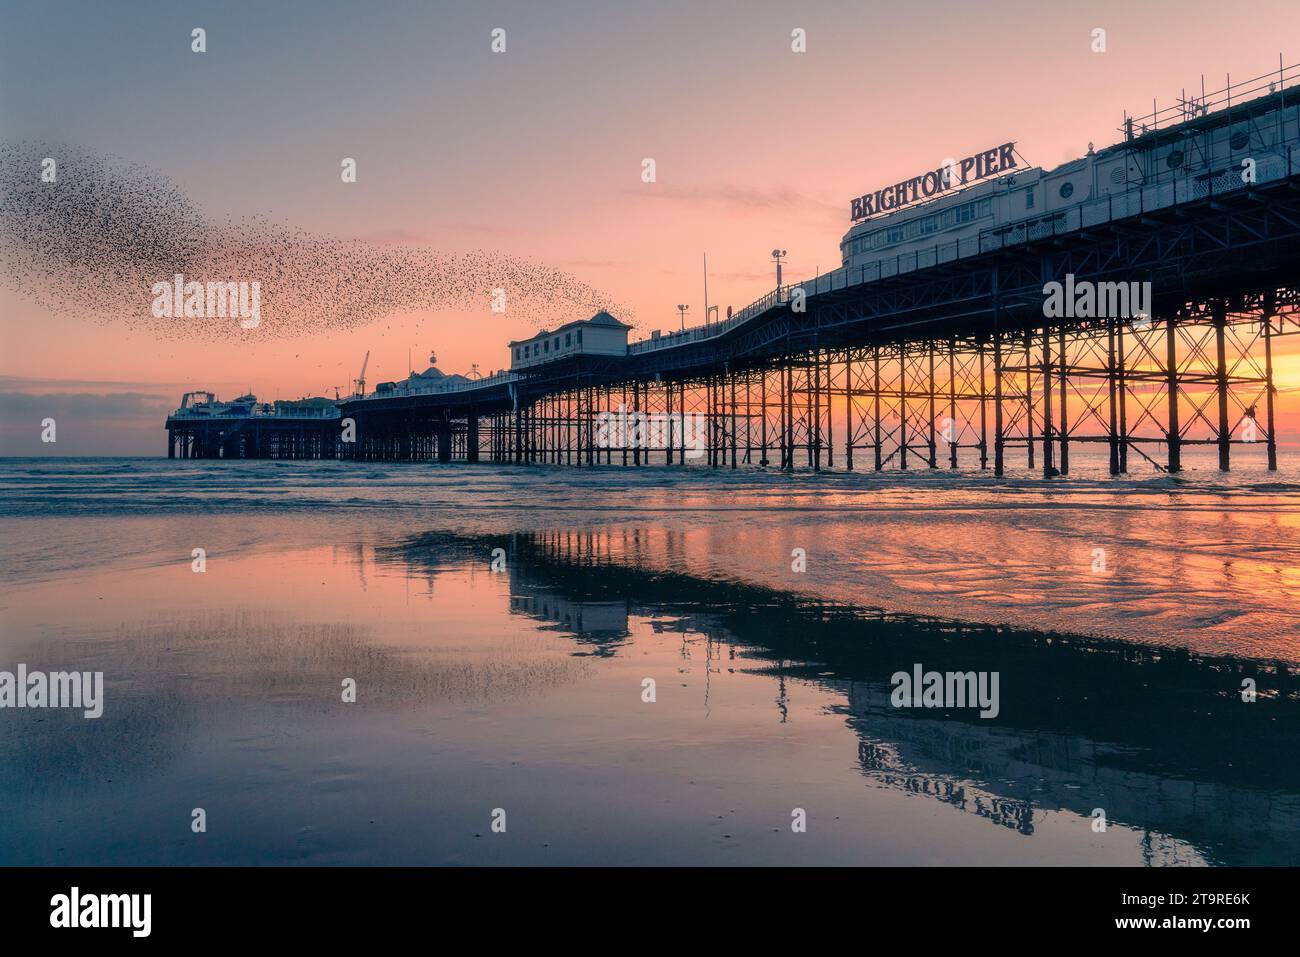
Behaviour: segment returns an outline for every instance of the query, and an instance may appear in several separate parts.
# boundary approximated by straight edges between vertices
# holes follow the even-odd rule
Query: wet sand
[[[207,463],[203,466],[102,461],[79,469],[5,465],[0,666],[104,671],[107,703],[98,721],[56,710],[1,710],[0,863],[17,864],[1220,864],[1300,863],[1300,690],[1294,676],[1297,492],[1244,478],[1231,489],[1088,481],[1046,490],[1016,481],[980,488],[924,477],[912,486],[839,476],[685,476],[645,473],[367,467],[365,476],[339,474],[334,463]],[[1001,708],[991,721],[968,709],[897,709],[890,704],[890,675],[914,666],[999,673]],[[1111,576],[1093,574],[1091,547],[1107,547]],[[206,810],[207,833],[191,831],[192,809]],[[206,572],[191,571],[193,547],[206,548]],[[1259,700],[1241,702],[1242,679],[1256,681]],[[342,701],[343,679],[356,680],[356,703]],[[791,569],[795,548],[806,550],[806,572]],[[806,814],[806,833],[790,828],[797,808]],[[1093,830],[1094,809],[1105,810],[1107,830]]]

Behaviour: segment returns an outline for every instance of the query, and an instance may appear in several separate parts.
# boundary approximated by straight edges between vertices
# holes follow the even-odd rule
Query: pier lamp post
[[[778,291],[782,284],[782,258],[787,255],[787,251],[780,249],[773,249],[772,254],[773,260],[776,266],[776,284]]]
[[[684,304],[679,304],[677,307],[681,316],[681,326],[682,332],[684,332],[685,326],[685,316],[689,306]]]

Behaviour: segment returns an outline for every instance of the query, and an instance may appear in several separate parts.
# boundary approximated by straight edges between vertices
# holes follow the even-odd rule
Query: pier
[[[1013,460],[1048,477],[1069,472],[1072,451],[1088,444],[1105,449],[1112,475],[1139,467],[1177,473],[1190,446],[1213,447],[1222,471],[1244,450],[1277,468],[1273,356],[1278,338],[1300,334],[1300,92],[1285,89],[1285,70],[1262,97],[1215,112],[1200,108],[1126,127],[1126,142],[1085,158],[1093,166],[1119,158],[1152,171],[1134,185],[1113,174],[1106,194],[1062,205],[1075,189],[1062,183],[1054,209],[968,229],[958,238],[911,242],[907,251],[864,260],[856,251],[867,238],[857,223],[844,240],[844,267],[811,280],[781,286],[726,320],[609,349],[556,344],[538,357],[536,342],[513,343],[513,369],[484,379],[406,383],[338,400],[338,419],[203,433],[169,418],[170,440],[191,455],[260,455],[402,461],[749,467],[867,470],[979,467],[1000,475]],[[1253,124],[1270,131],[1270,145],[1257,162],[1239,147],[1239,131]],[[1098,300],[1080,310],[1069,291],[1098,289]],[[647,443],[642,423],[663,423],[664,442]],[[1207,159],[1194,169],[1183,154],[1200,142]],[[585,322],[589,337],[610,327],[598,316]],[[1133,310],[1127,291],[1148,295],[1141,311]],[[984,183],[990,197],[1013,182]],[[1052,284],[1065,291],[1051,307]]]
[[[1180,472],[1183,448],[1197,444],[1216,447],[1220,469],[1229,469],[1234,447],[1261,451],[1270,469],[1277,468],[1272,350],[1277,339],[1300,330],[1300,170],[1294,163],[1277,180],[1146,211],[1140,190],[1133,209],[1107,203],[1097,224],[1058,223],[1044,235],[1015,242],[1015,230],[980,238],[985,252],[948,262],[917,256],[890,275],[844,283],[815,280],[802,313],[792,307],[793,286],[777,290],[720,327],[631,345],[625,358],[575,356],[494,381],[425,394],[341,401],[341,414],[356,421],[357,441],[342,454],[362,460],[452,460],[589,465],[688,464],[683,433],[664,449],[596,443],[600,418],[623,414],[704,417],[707,466],[853,469],[990,467],[1000,475],[1012,453],[1046,474],[1068,473],[1071,447],[1095,443],[1107,448],[1111,473],[1126,474],[1138,459],[1170,472]],[[1151,282],[1153,313],[1144,319],[1043,318],[1043,282],[1068,275],[1096,283]]]
[[[338,458],[344,451],[337,408],[330,400],[322,398],[292,402],[258,403],[255,396],[247,395],[230,402],[219,402],[210,392],[191,392],[183,397],[181,406],[167,418],[168,458],[264,458],[305,459]]]

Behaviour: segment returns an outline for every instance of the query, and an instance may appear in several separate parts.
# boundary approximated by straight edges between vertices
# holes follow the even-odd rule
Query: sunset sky
[[[449,252],[492,249],[565,270],[626,306],[637,337],[677,326],[676,303],[688,303],[695,322],[703,318],[702,256],[708,253],[710,301],[739,308],[772,288],[771,248],[789,249],[787,279],[836,267],[850,197],[1011,139],[1029,163],[1049,167],[1115,141],[1123,114],[1172,104],[1180,90],[1254,76],[1300,60],[1300,18],[1294,0],[1262,0],[1237,8],[1209,2],[860,2],[472,3],[0,3],[0,140],[70,143],[160,171],[215,220],[270,219],[301,230],[383,244],[414,243]],[[250,388],[264,401],[345,389],[370,349],[369,381],[402,377],[435,349],[444,372],[506,366],[506,342],[535,332],[529,321],[476,300],[454,310],[392,316],[362,328],[279,338],[192,341],[126,326],[117,315],[53,313],[0,283],[0,395],[6,422],[0,453],[32,454],[41,448],[14,432],[14,417],[66,416],[62,453],[163,454],[162,418],[188,388],[212,389],[227,398]],[[1300,424],[1300,359],[1289,344],[1277,362],[1284,432]],[[789,35],[797,27],[807,30],[808,53],[792,54]],[[192,28],[207,30],[207,53],[190,52]],[[343,157],[357,159],[357,183],[340,181]],[[1090,52],[1093,28],[1107,30],[1107,53]],[[507,53],[491,53],[490,32],[507,31]],[[642,159],[656,160],[657,182],[641,182]]]

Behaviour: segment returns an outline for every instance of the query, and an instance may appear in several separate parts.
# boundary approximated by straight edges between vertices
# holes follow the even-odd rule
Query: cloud
[[[161,394],[125,391],[113,393],[59,392],[41,394],[21,393],[0,393],[0,414],[7,416],[39,412],[46,415],[62,412],[81,414],[92,414],[99,418],[115,418],[148,409],[156,409],[161,402],[166,408],[166,400]],[[0,429],[4,425],[0,419]]]
[[[165,395],[190,390],[189,384],[177,382],[169,383],[134,381],[51,378],[18,376],[0,374],[0,393],[17,392],[31,392],[42,395],[51,392],[87,392],[106,388],[110,393],[127,392],[136,390],[152,394]]]
[[[106,392],[79,391],[25,392],[0,392],[0,455],[12,456],[91,455],[157,455],[165,452],[164,418],[177,404],[177,399],[155,392],[125,390]],[[57,443],[46,443],[41,440],[43,419],[55,419]]]
[[[0,433],[20,432],[30,428],[30,423],[44,419],[64,419],[105,423],[120,423],[139,420],[141,416],[151,416],[161,425],[161,417],[177,406],[177,402],[159,393],[139,393],[134,390],[120,393],[0,393]]]

